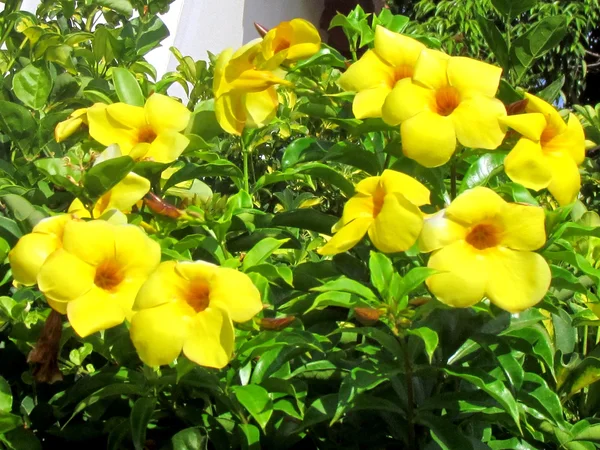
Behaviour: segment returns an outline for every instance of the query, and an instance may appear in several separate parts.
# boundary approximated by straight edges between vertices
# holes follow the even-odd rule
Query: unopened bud
[[[365,326],[370,326],[374,324],[379,321],[382,311],[378,309],[362,307],[355,307],[354,312],[355,316],[360,323]]]
[[[262,330],[267,330],[278,331],[283,329],[290,325],[295,319],[295,316],[285,316],[287,317],[273,318],[264,318],[258,319],[258,324]]]
[[[172,205],[166,202],[162,199],[154,194],[149,192],[144,198],[146,204],[150,210],[156,214],[176,219],[180,217],[183,213],[179,209]]]
[[[512,103],[508,105],[506,105],[507,114],[510,115],[514,115],[519,114],[524,112],[528,103],[528,99],[524,99]]]
[[[258,23],[254,22],[254,25],[256,30],[260,36],[264,38],[266,34],[267,34],[269,30],[265,27]]]

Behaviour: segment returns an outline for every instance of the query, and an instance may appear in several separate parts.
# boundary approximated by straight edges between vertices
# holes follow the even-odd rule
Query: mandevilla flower
[[[505,134],[501,128],[498,119],[507,113],[501,101],[495,98],[502,70],[489,64],[464,57],[451,57],[438,51],[425,49],[421,52],[412,77],[401,80],[387,98],[383,107],[383,119],[391,125],[400,125],[403,152],[408,157],[427,167],[435,167],[445,164],[455,152],[457,141],[465,147],[488,149],[495,149],[501,144]]]
[[[376,26],[374,50],[369,50],[340,77],[339,82],[344,90],[357,92],[353,102],[353,113],[357,119],[382,117],[382,108],[386,99],[398,81],[412,77],[420,52],[427,47],[423,44],[409,37],[391,31],[381,26]]]
[[[141,229],[133,225],[117,225],[101,220],[86,221],[69,221],[64,228],[62,246],[48,257],[40,269],[37,280],[40,291],[45,295],[50,305],[59,312],[67,314],[70,323],[79,336],[84,337],[98,331],[118,325],[131,315],[131,310],[139,288],[160,262],[160,246],[146,235]]]
[[[134,205],[142,199],[150,189],[150,181],[132,172],[126,175],[125,178],[118,183],[106,193],[100,197],[95,204],[91,215],[79,199],[75,199],[68,208],[69,213],[74,214],[81,218],[98,218],[111,209],[116,209],[127,214]]]
[[[261,52],[260,57],[263,62],[260,64],[261,68],[271,70],[275,69],[285,62],[291,62],[312,56],[319,51],[321,44],[321,39],[318,30],[309,22],[303,19],[296,18],[288,22],[282,22],[277,26],[267,32],[261,44]]]
[[[147,99],[144,107],[133,106],[123,103],[108,104],[105,108],[89,108],[87,114],[90,134],[92,138],[104,145],[118,144],[122,153],[130,156],[136,160],[149,160],[164,163],[168,163],[177,159],[188,145],[189,139],[180,133],[187,127],[191,114],[185,106],[170,97],[155,93]]]
[[[333,227],[334,235],[325,246],[317,251],[322,255],[332,255],[346,251],[356,245],[367,232],[373,244],[380,251],[390,253],[404,251],[411,247],[417,239],[423,226],[423,215],[418,207],[430,203],[430,193],[428,189],[416,180],[405,174],[391,170],[385,170],[381,176],[369,177],[358,183],[356,187],[356,193],[345,205],[341,220]]]
[[[545,217],[543,208],[505,202],[498,194],[487,188],[477,187],[460,194],[448,208],[426,219],[419,241],[420,249],[425,252],[433,252],[427,266],[440,272],[429,277],[426,283],[433,294],[441,301],[453,307],[468,307],[477,303],[485,296],[499,307],[512,313],[524,310],[536,304],[543,298],[549,287],[551,279],[550,268],[542,256],[533,252],[544,245],[546,239],[544,224]]]
[[[56,216],[45,218],[35,225],[32,232],[21,237],[13,249],[9,252],[8,257],[12,272],[13,277],[16,283],[28,286],[36,284],[37,276],[42,265],[53,252],[62,246],[62,241],[65,224],[74,218],[69,214],[62,214]]]
[[[134,308],[136,312],[132,319],[130,331],[132,340],[141,359],[147,364],[153,366],[168,364],[178,357],[182,350],[186,357],[202,366],[221,368],[227,365],[233,352],[235,335],[232,322],[246,322],[263,309],[259,292],[247,275],[232,269],[224,268],[203,262],[181,262],[169,261],[161,264],[142,286],[136,298]]]
[[[537,191],[547,188],[561,206],[574,202],[581,187],[580,175],[578,167],[585,159],[585,138],[582,126],[574,114],[569,114],[568,123],[564,121],[560,115],[550,104],[535,96],[526,93],[527,101],[526,114],[508,116],[501,119],[501,123],[519,132],[522,136],[504,161],[505,173],[514,181]]]
[[[240,135],[245,127],[261,127],[270,122],[276,112],[279,103],[276,90],[274,86],[278,84],[291,84],[270,71],[257,69],[257,57],[261,49],[261,39],[257,39],[246,44],[234,53],[232,49],[227,49],[220,54],[216,63],[213,87],[215,99],[215,112],[218,123],[227,133]]]

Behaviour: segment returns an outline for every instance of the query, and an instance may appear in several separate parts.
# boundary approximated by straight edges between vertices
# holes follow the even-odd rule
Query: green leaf
[[[268,392],[263,388],[257,385],[236,386],[234,393],[237,399],[246,409],[264,431],[267,424],[273,412],[273,404]]]
[[[39,110],[45,106],[52,89],[52,78],[45,62],[43,61],[37,61],[26,66],[14,75],[12,82],[12,87],[15,94],[25,105],[33,109]]]
[[[123,156],[111,159],[102,162],[92,167],[85,175],[83,180],[85,189],[92,200],[98,198],[108,191],[124,178],[133,168],[135,164],[134,160],[129,156]]]
[[[482,156],[469,167],[461,182],[460,188],[460,192],[478,186],[485,186],[493,176],[503,171],[503,163],[506,156],[506,152],[492,152]]]
[[[371,283],[385,299],[386,294],[388,291],[392,278],[394,272],[394,268],[390,259],[382,253],[371,251],[370,254],[369,265]]]
[[[274,216],[270,225],[276,226],[291,227],[314,231],[324,234],[330,235],[332,227],[339,219],[338,217],[323,213],[314,209],[304,208],[300,209],[279,213]]]
[[[73,61],[72,55],[73,53],[73,48],[69,45],[62,44],[62,45],[51,46],[46,49],[45,54],[45,58],[47,61],[54,62],[58,64],[67,70],[70,74],[77,75],[77,69]]]
[[[280,240],[272,238],[265,238],[258,243],[248,252],[244,258],[242,266],[245,271],[251,267],[262,263],[276,250],[290,239],[284,239]]]
[[[507,72],[509,65],[509,51],[508,46],[504,38],[493,21],[482,16],[477,15],[477,21],[481,32],[486,42],[494,54],[499,65]]]
[[[381,170],[381,166],[378,159],[375,154],[365,149],[358,145],[343,141],[336,144],[328,150],[323,160],[326,162],[337,162],[349,165],[364,171],[371,175],[377,175]]]
[[[21,417],[13,414],[8,413],[0,414],[0,435],[8,432],[18,427],[22,426],[22,421]]]
[[[296,172],[310,175],[339,188],[347,197],[351,197],[354,193],[354,186],[343,174],[332,168],[322,163],[311,162],[304,164],[296,169]]]
[[[552,104],[557,100],[560,94],[565,82],[565,75],[561,75],[561,76],[541,90],[536,95],[544,100],[549,103]]]
[[[236,165],[229,161],[224,159],[219,159],[212,162],[200,165],[196,164],[188,164],[173,174],[166,183],[164,189],[164,191],[181,182],[193,179],[198,179],[206,177],[227,177],[240,179],[244,176],[241,171]]]
[[[242,437],[241,446],[242,450],[261,450],[260,439],[260,430],[256,426],[249,424],[239,424],[238,426],[242,433]]]
[[[417,417],[417,422],[430,429],[434,438],[440,445],[444,445],[447,450],[473,450],[473,446],[469,440],[461,433],[457,431],[456,426],[451,422],[444,418],[425,413],[420,413]]]
[[[28,229],[31,229],[41,220],[47,216],[37,209],[27,200],[19,195],[12,194],[8,194],[1,197],[6,204],[15,219],[19,222],[25,222]]]
[[[157,399],[153,397],[142,397],[135,402],[132,408],[130,416],[131,432],[134,446],[136,450],[142,450],[145,448],[146,438],[146,432],[148,425],[156,407]]]
[[[203,429],[198,427],[191,427],[178,432],[171,438],[170,449],[175,450],[206,450],[208,445],[208,439]]]
[[[468,368],[456,367],[444,368],[443,371],[452,376],[460,378],[474,385],[487,393],[499,403],[514,421],[516,425],[520,428],[519,410],[515,399],[510,391],[506,387],[502,381],[493,377],[482,370],[471,367]]]
[[[511,48],[511,62],[517,75],[517,81],[521,78],[536,59],[542,56],[560,43],[567,33],[567,20],[565,16],[559,15],[548,17],[538,22],[524,34],[515,40]]]
[[[352,293],[364,298],[376,304],[378,300],[377,296],[367,287],[357,281],[342,276],[334,280],[328,282],[311,290],[321,292],[336,291],[340,291]]]
[[[27,148],[35,137],[37,125],[29,110],[18,104],[6,101],[0,100],[0,131],[8,135],[12,141],[20,145],[21,149],[26,151],[28,155],[34,153]]]
[[[302,69],[323,65],[323,66],[332,67],[345,68],[345,58],[335,49],[324,44],[323,43],[320,50],[309,58],[297,62],[293,69],[295,71]]]
[[[433,355],[439,343],[439,338],[437,332],[427,327],[420,327],[413,329],[408,329],[407,332],[409,335],[413,335],[419,337],[423,342],[425,346],[425,350],[429,360],[430,365],[431,364]]]
[[[148,20],[142,22],[137,34],[135,47],[137,55],[142,56],[160,45],[161,41],[169,36],[169,31],[167,27],[158,15],[155,15]]]
[[[437,270],[425,267],[417,267],[412,269],[402,278],[400,283],[391,285],[390,290],[390,295],[399,300],[406,295],[416,289],[432,275],[438,272]]]
[[[6,379],[0,376],[0,414],[7,414],[11,412],[13,399],[11,390],[10,386],[6,380]]]
[[[511,19],[516,17],[520,14],[533,8],[538,2],[538,0],[492,0],[492,5],[503,15]]]
[[[133,12],[133,7],[130,1],[126,0],[93,0],[96,5],[108,8],[125,16],[128,18],[132,16]]]
[[[140,86],[135,77],[130,71],[124,68],[116,67],[112,69],[112,75],[115,88],[118,97],[121,102],[131,105],[143,107],[145,102]]]
[[[290,168],[301,162],[314,161],[322,159],[326,154],[326,149],[330,147],[331,143],[308,137],[297,139],[287,146],[281,159],[282,168],[285,169]]]
[[[223,133],[223,131],[216,118],[214,107],[214,99],[200,101],[196,106],[191,116],[189,125],[185,131],[186,134],[194,134],[208,141],[217,136]]]

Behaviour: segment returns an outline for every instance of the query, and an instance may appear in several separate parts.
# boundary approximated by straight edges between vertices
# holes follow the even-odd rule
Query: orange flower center
[[[550,125],[547,125],[543,131],[541,136],[540,139],[540,143],[543,149],[552,139],[558,135],[558,133],[556,129]]]
[[[454,87],[444,87],[437,90],[435,99],[436,101],[437,112],[439,115],[446,116],[450,115],[458,106],[460,102],[459,92]]]
[[[115,290],[120,285],[124,279],[124,275],[120,267],[115,260],[103,261],[96,269],[96,272],[94,280],[95,285],[104,290],[111,292]]]
[[[397,82],[405,78],[409,78],[413,76],[413,71],[414,73],[413,67],[409,65],[401,65],[394,68],[394,82]]]
[[[466,237],[466,242],[477,249],[481,250],[497,246],[500,240],[499,235],[499,230],[494,226],[490,224],[479,224],[470,229]]]
[[[386,194],[384,189],[381,185],[381,183],[380,183],[377,188],[374,194],[373,195],[373,217],[376,218],[380,212],[383,206],[384,202],[385,194]]]
[[[273,50],[275,54],[287,49],[291,46],[291,42],[286,39],[282,38],[278,38],[273,44]]]
[[[203,280],[194,280],[188,289],[186,297],[186,301],[196,312],[200,312],[205,310],[209,305],[209,295],[210,291],[208,283]]]
[[[151,127],[147,126],[138,130],[137,137],[137,142],[140,143],[151,143],[155,140],[157,136],[153,129]]]

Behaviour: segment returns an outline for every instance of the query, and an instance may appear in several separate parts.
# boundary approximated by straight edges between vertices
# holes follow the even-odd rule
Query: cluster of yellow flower
[[[215,111],[217,119],[222,128],[229,133],[240,135],[245,127],[259,127],[269,123],[276,113],[279,102],[275,85],[291,85],[284,79],[285,73],[281,66],[313,55],[320,49],[321,41],[319,33],[311,23],[302,19],[294,19],[289,22],[283,22],[266,33],[263,39],[259,38],[248,43],[235,52],[231,49],[226,50],[219,55],[216,65],[214,79]]]
[[[8,255],[15,282],[27,286],[36,284],[54,310],[67,315],[73,329],[82,337],[129,321],[131,338],[142,360],[149,365],[169,364],[182,352],[191,360],[203,366],[222,368],[227,364],[233,352],[235,335],[232,322],[247,322],[262,309],[260,294],[247,275],[232,269],[219,267],[205,262],[161,262],[160,245],[150,238],[137,226],[101,220],[82,221],[69,213],[44,219],[35,226],[32,232],[22,237]]]
[[[580,188],[579,164],[584,160],[585,142],[583,130],[577,118],[571,114],[566,122],[550,104],[527,93],[526,114],[508,115],[505,106],[495,97],[500,81],[501,69],[486,63],[463,57],[451,57],[439,51],[428,49],[418,41],[377,26],[374,49],[368,51],[341,76],[340,83],[345,90],[358,92],[352,104],[356,118],[382,118],[391,125],[400,125],[403,153],[427,168],[440,166],[451,160],[458,143],[467,147],[495,150],[501,145],[509,127],[522,135],[505,160],[505,171],[510,178],[528,188],[539,190],[547,188],[561,206],[575,201]],[[375,248],[385,252],[404,252],[416,243],[422,252],[433,252],[427,266],[438,271],[427,280],[428,288],[443,302],[456,307],[472,306],[485,296],[500,307],[511,312],[521,311],[539,302],[550,286],[551,276],[547,262],[534,251],[545,245],[544,210],[539,207],[508,203],[490,189],[481,187],[465,191],[444,210],[430,216],[423,214],[419,207],[429,203],[429,190],[417,181],[402,173],[386,170],[381,176],[367,178],[356,185],[356,195],[346,203],[342,218],[334,227],[335,234],[319,252],[325,256],[345,251],[357,244],[367,232]]]

